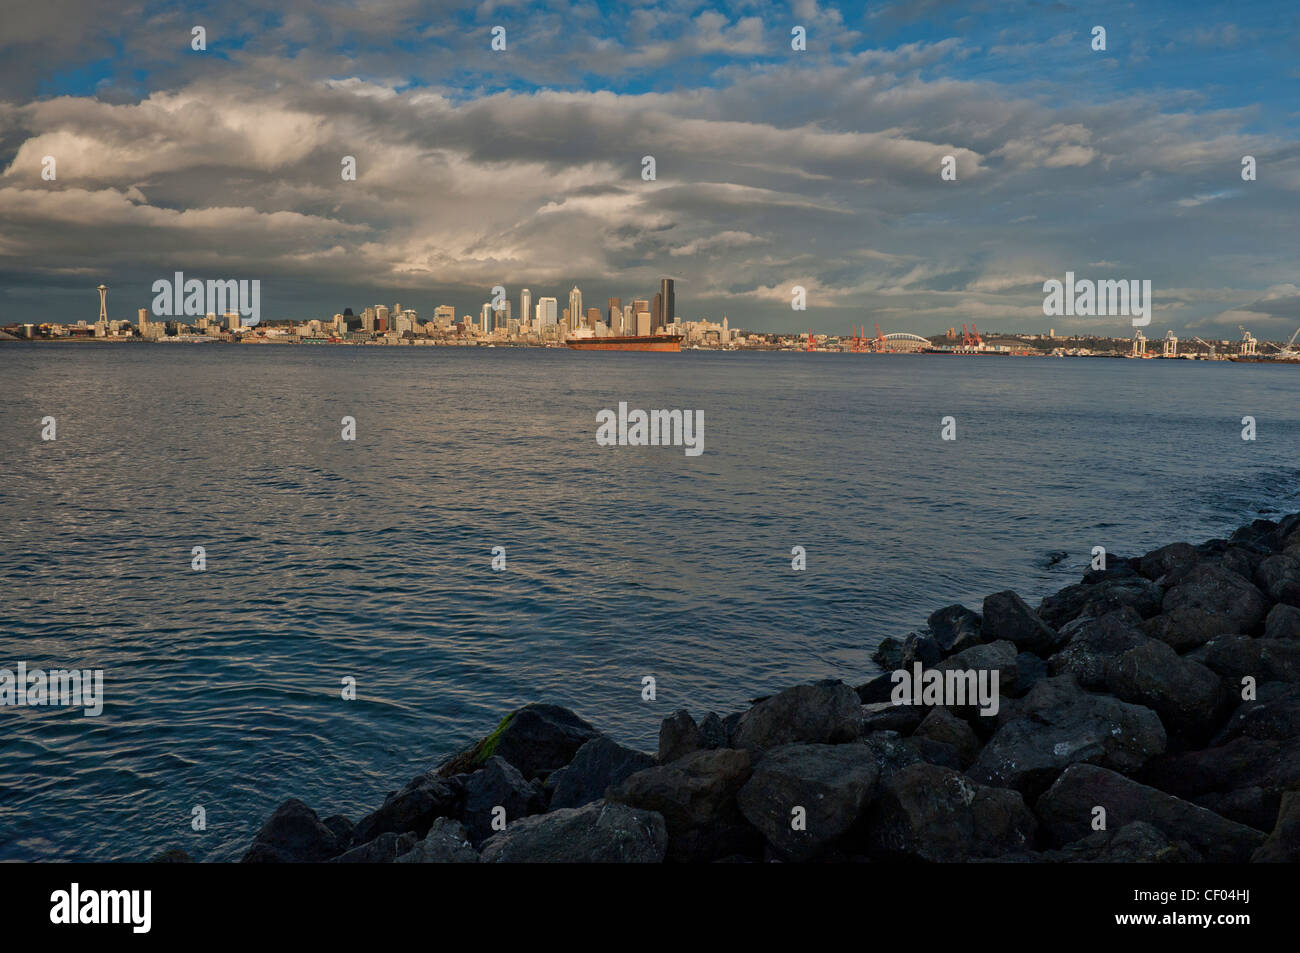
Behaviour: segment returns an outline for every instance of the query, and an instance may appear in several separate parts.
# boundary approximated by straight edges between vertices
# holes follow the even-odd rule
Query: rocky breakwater
[[[1169,545],[1140,557],[1116,558],[1032,608],[1010,590],[988,596],[979,611],[953,605],[931,614],[926,630],[883,642],[874,658],[885,672],[855,688],[837,680],[793,687],[726,717],[675,712],[663,722],[656,755],[629,750],[566,708],[536,703],[511,713],[481,742],[390,794],[377,810],[358,821],[319,815],[297,799],[285,802],[253,837],[245,862],[429,862],[1000,861],[1300,861],[1300,518],[1299,513],[1277,522],[1258,520],[1224,540]]]

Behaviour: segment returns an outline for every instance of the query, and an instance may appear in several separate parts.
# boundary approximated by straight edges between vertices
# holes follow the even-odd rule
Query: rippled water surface
[[[1162,361],[913,357],[780,353],[593,354],[554,350],[65,344],[0,346],[0,667],[103,668],[106,699],[98,718],[61,708],[0,708],[0,859],[143,859],[171,845],[208,860],[236,860],[260,822],[287,796],[357,819],[408,778],[487,732],[513,706],[540,699],[570,706],[621,741],[653,751],[659,722],[672,709],[733,711],[756,695],[826,675],[856,683],[876,673],[869,655],[883,636],[907,634],[936,607],[1012,586],[1032,601],[1075,580],[1097,543],[1122,554],[1221,535],[1254,517],[1297,507],[1300,368]],[[594,440],[596,412],[625,400],[634,408],[702,409],[706,452],[690,458],[677,448],[600,448]],[[657,677],[658,701],[641,701],[642,676]],[[957,441],[939,440],[942,416],[957,418]],[[807,548],[808,571],[791,571],[791,547]],[[343,415],[357,418],[356,442],[339,439]],[[1242,416],[1257,418],[1258,441],[1241,440]],[[207,571],[190,570],[193,546],[207,548]],[[207,832],[189,829],[194,805],[207,810]],[[42,442],[40,420],[56,417],[57,440]],[[494,546],[506,547],[507,571],[491,570]],[[346,676],[357,679],[356,701],[339,697]]]

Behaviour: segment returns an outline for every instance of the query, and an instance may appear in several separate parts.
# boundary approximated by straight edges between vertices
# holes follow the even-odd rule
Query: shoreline
[[[1114,557],[1032,608],[1011,590],[986,596],[980,613],[956,604],[932,612],[924,630],[883,641],[872,657],[885,672],[864,682],[829,680],[785,689],[733,714],[673,712],[663,721],[655,754],[625,747],[567,708],[535,702],[510,713],[478,743],[412,779],[359,821],[319,814],[297,799],[287,800],[251,838],[241,862],[1138,862],[1300,861],[1300,512],[1275,521],[1258,519],[1223,539],[1172,543],[1138,557]],[[154,860],[187,862],[184,852],[170,849]]]

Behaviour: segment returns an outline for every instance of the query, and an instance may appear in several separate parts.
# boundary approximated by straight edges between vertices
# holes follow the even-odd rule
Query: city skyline
[[[234,4],[199,3],[180,12],[141,5],[117,20],[98,19],[87,2],[16,9],[0,58],[0,213],[8,224],[0,252],[0,322],[39,312],[70,322],[83,316],[82,294],[103,279],[124,304],[172,271],[262,280],[267,315],[302,320],[374,298],[374,287],[425,307],[452,301],[461,315],[495,285],[554,289],[563,303],[574,283],[594,303],[676,275],[691,288],[692,312],[771,332],[835,331],[873,319],[890,328],[925,332],[966,322],[1038,330],[1123,332],[1123,319],[1042,315],[1043,281],[1065,274],[1152,281],[1155,324],[1185,334],[1228,336],[1242,323],[1262,337],[1286,337],[1300,320],[1300,295],[1285,228],[1300,206],[1300,160],[1292,108],[1298,82],[1285,37],[1297,12],[1268,3],[1221,12],[1209,4],[1101,4],[1086,11],[1046,8],[1025,19],[1013,7],[975,16],[957,6],[889,3],[871,7],[753,3],[732,14],[689,2],[648,17],[617,5],[470,7],[409,3],[369,23],[346,4],[285,4],[274,14]],[[807,311],[790,308],[795,287],[807,290]],[[495,25],[508,31],[506,49],[491,49]],[[792,49],[793,27],[806,30],[806,50]],[[195,25],[204,27],[205,48],[191,47]],[[1105,50],[1094,50],[1096,25],[1106,28]],[[1247,156],[1258,176],[1242,177]]]

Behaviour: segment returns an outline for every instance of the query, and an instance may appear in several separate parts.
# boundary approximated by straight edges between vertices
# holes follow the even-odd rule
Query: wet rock
[[[1083,583],[1068,587],[1042,601],[1039,610],[1040,617],[1049,625],[1059,628],[1076,619],[1092,616],[1098,617],[1129,606],[1145,619],[1161,612],[1164,589],[1141,576],[1131,575],[1091,584]]]
[[[887,671],[896,670],[902,666],[902,658],[903,642],[896,638],[891,636],[883,639],[876,649],[872,656],[873,661],[883,669]]]
[[[530,704],[508,715],[493,732],[470,749],[454,757],[438,769],[437,774],[442,777],[474,772],[494,756],[502,757],[529,779],[548,773],[567,764],[581,745],[600,734],[595,728],[570,710],[552,704]]]
[[[1140,559],[1138,570],[1140,574],[1150,580],[1156,580],[1169,574],[1182,575],[1194,567],[1201,557],[1198,551],[1191,545],[1185,542],[1176,542],[1148,553]]]
[[[1090,566],[1084,573],[1082,580],[1085,584],[1092,584],[1136,576],[1138,572],[1136,567],[1139,559],[1108,553],[1105,568],[1099,569],[1094,569]]]
[[[861,733],[860,699],[853,689],[839,681],[824,681],[811,685],[798,686],[784,691],[757,704],[742,715],[732,735],[732,742],[736,748],[761,749],[792,743],[839,743],[853,740]]]
[[[480,858],[470,840],[468,832],[460,822],[448,817],[442,817],[435,820],[425,838],[395,859],[395,863],[478,863]]]
[[[976,781],[997,786],[1012,787],[1031,797],[1045,789],[1067,766],[1079,762],[1095,763],[1129,773],[1166,749],[1166,730],[1152,709],[1081,690],[1070,676],[1060,676],[1040,682],[1016,707],[1014,715],[996,731],[968,772]]]
[[[734,749],[695,752],[673,762],[637,772],[607,792],[606,800],[662,814],[669,837],[668,859],[680,861],[709,861],[734,854],[756,854],[759,847],[759,838],[740,813],[735,801],[738,792],[751,776],[750,758],[746,751]]]
[[[862,734],[878,731],[893,731],[903,735],[911,735],[922,722],[927,714],[927,709],[922,706],[912,706],[896,705],[891,702],[882,702],[862,706]]]
[[[1192,645],[1203,644],[1204,620],[1199,617],[1199,613],[1209,613],[1216,617],[1222,627],[1210,635],[1228,632],[1251,633],[1261,625],[1269,608],[1268,600],[1249,580],[1220,566],[1198,564],[1164,595],[1163,610],[1166,615],[1181,614],[1174,621],[1156,631],[1149,632],[1181,651]]]
[[[578,807],[602,799],[607,788],[619,784],[628,776],[655,764],[655,759],[649,755],[623,746],[603,736],[592,739],[582,746],[568,765],[556,771],[547,779],[546,788],[551,791],[549,810]]]
[[[1250,676],[1258,682],[1269,681],[1300,682],[1300,641],[1289,639],[1284,640],[1238,636],[1222,636],[1211,641],[1196,656],[1197,660],[1222,676],[1235,686],[1240,686],[1243,677]]]
[[[1261,863],[1300,863],[1300,791],[1290,791],[1283,794],[1275,825],[1267,838],[1251,857],[1252,862]]]
[[[1014,697],[1020,697],[1027,693],[1036,684],[1050,675],[1049,666],[1046,660],[1031,652],[1022,652],[1017,655],[1014,667],[1015,676],[1010,687],[1006,690],[1008,695]]]
[[[290,799],[282,804],[263,825],[256,835],[251,846],[241,860],[246,863],[265,863],[322,862],[340,853],[342,849],[334,832],[322,823],[315,812],[300,800]]]
[[[1072,674],[1080,685],[1090,690],[1098,690],[1104,687],[1110,661],[1124,652],[1144,644],[1148,639],[1142,628],[1142,617],[1131,606],[1094,618],[1083,618],[1070,623],[1060,630],[1069,642],[1049,660],[1049,672],[1053,675]]]
[[[1250,525],[1238,529],[1230,535],[1229,542],[1244,544],[1252,544],[1268,550],[1278,549],[1282,542],[1277,523],[1266,519],[1255,519]]]
[[[1181,735],[1204,738],[1219,724],[1221,709],[1221,680],[1213,671],[1195,661],[1181,657],[1165,643],[1147,639],[1143,644],[1123,652],[1108,665],[1104,681],[1105,687],[1122,701],[1143,705],[1155,711],[1168,729]]]
[[[925,667],[930,667],[938,663],[942,658],[944,653],[936,639],[931,634],[918,632],[907,635],[902,646],[900,668],[910,669],[917,660]]]
[[[1264,638],[1269,639],[1287,639],[1300,640],[1300,608],[1287,604],[1279,603],[1271,609],[1265,621]]]
[[[494,756],[489,758],[485,766],[465,779],[465,799],[463,820],[473,843],[480,844],[493,833],[492,825],[494,808],[503,807],[507,824],[526,816],[541,812],[545,807],[541,783],[535,780],[526,780],[520,771],[503,757]]]
[[[867,813],[866,834],[869,845],[879,854],[935,862],[959,862],[978,857],[994,857],[1032,847],[1037,823],[1017,792],[982,786],[952,769],[920,762],[898,770],[882,784],[875,802]]]
[[[421,840],[413,833],[398,834],[391,832],[385,832],[373,839],[331,859],[329,863],[392,863],[400,856],[412,850]]]
[[[656,812],[636,809],[623,804],[600,801],[577,808],[566,808],[512,822],[483,845],[482,863],[659,863],[664,860],[667,848],[667,833],[664,818]]]
[[[1144,821],[1158,828],[1172,839],[1185,842],[1210,862],[1245,862],[1265,838],[1261,832],[1219,816],[1208,810],[1099,766],[1087,764],[1076,764],[1067,768],[1036,804],[1035,810],[1045,835],[1052,844],[1063,845],[1091,835],[1095,807],[1104,807],[1107,827],[1119,828],[1136,821]]]
[[[698,726],[693,717],[684,708],[675,711],[661,723],[659,735],[657,760],[661,763],[668,763],[703,747]]]
[[[1211,746],[1219,746],[1236,738],[1247,737],[1262,740],[1286,741],[1292,739],[1300,739],[1300,685],[1277,682],[1269,682],[1257,685],[1257,698],[1240,704],[1217,735],[1211,740]]]
[[[760,831],[779,859],[802,862],[818,855],[847,834],[859,820],[874,791],[880,773],[873,752],[861,744],[827,745],[785,745],[767,751],[737,795],[738,806],[747,820]],[[795,808],[803,808],[805,829],[794,829]]]
[[[955,604],[938,610],[931,614],[926,622],[935,641],[945,656],[967,649],[982,642],[982,620],[980,615],[959,604]]]
[[[397,833],[412,832],[422,839],[436,817],[455,814],[462,803],[463,790],[459,779],[442,778],[432,774],[416,776],[400,790],[389,794],[380,808],[358,822],[350,839],[352,843],[363,844],[387,832]]]
[[[702,748],[706,750],[729,747],[729,730],[723,720],[715,712],[708,712],[699,725],[699,731]]]
[[[1287,555],[1273,555],[1263,560],[1254,574],[1255,583],[1274,601],[1292,606],[1300,606],[1300,561]]]
[[[980,742],[974,731],[966,721],[954,715],[945,708],[931,709],[919,726],[915,730],[912,737],[913,743],[919,738],[942,743],[951,746],[957,755],[960,769],[964,769],[972,763],[978,755],[981,747]]]
[[[1056,630],[1043,621],[1014,591],[1007,590],[986,597],[983,604],[983,632],[988,641],[1009,640],[1020,649],[1042,655],[1050,654],[1060,640]]]
[[[887,672],[856,688],[855,691],[861,703],[865,705],[873,705],[891,702],[894,687],[893,672]]]
[[[1018,683],[1018,653],[1015,644],[1006,639],[978,645],[955,654],[933,667],[942,672],[998,672],[998,693],[1012,695]]]

